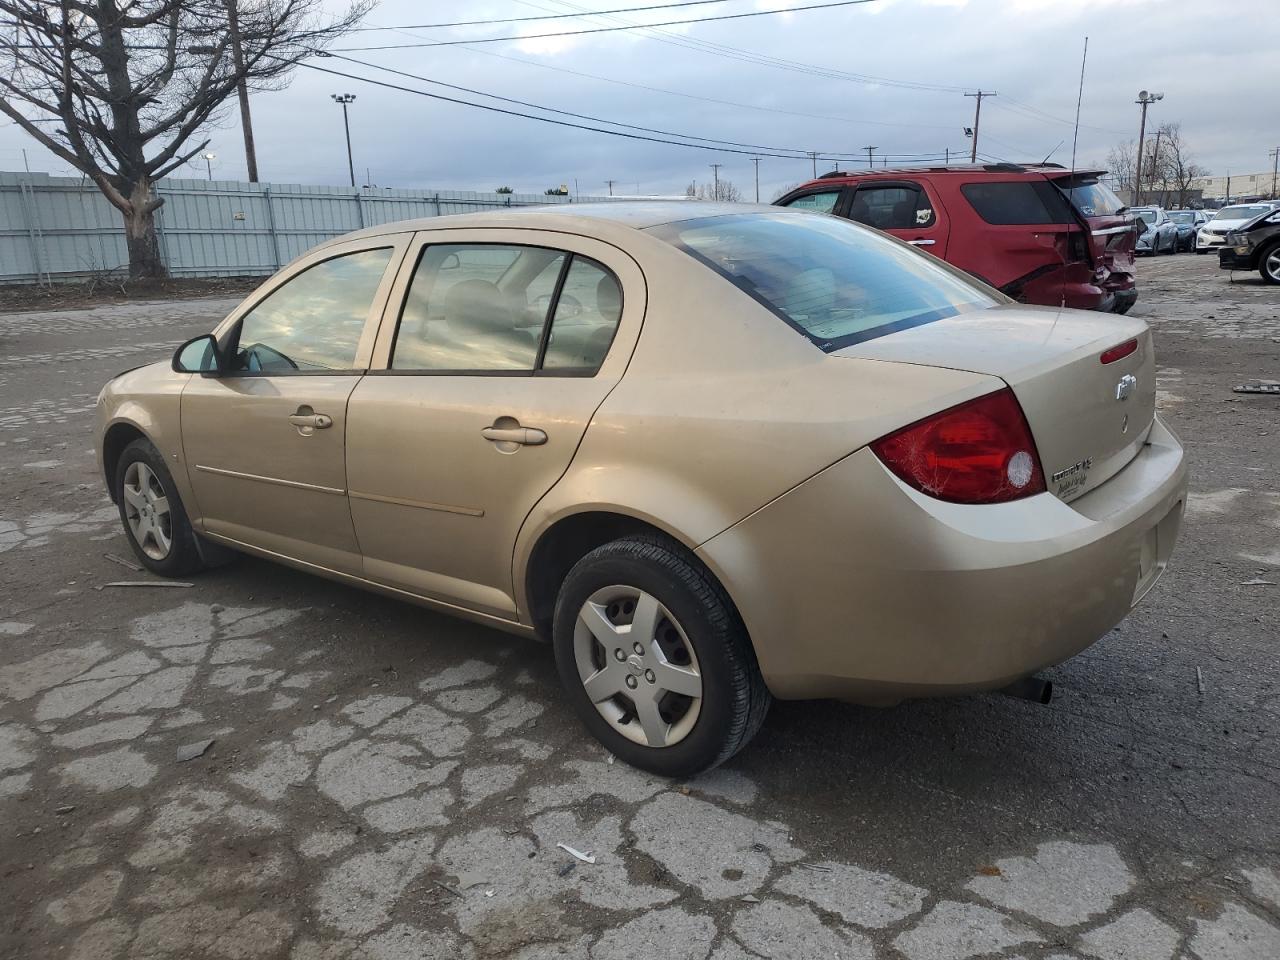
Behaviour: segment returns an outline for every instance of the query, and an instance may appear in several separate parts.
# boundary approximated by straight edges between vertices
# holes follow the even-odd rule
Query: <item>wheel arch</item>
[[[571,568],[590,551],[609,542],[629,536],[649,534],[673,541],[683,547],[694,561],[705,568],[705,564],[695,554],[697,543],[655,517],[645,516],[611,507],[592,507],[560,516],[538,533],[527,553],[527,560],[517,572],[516,583],[523,593],[518,604],[541,639],[550,638],[553,613],[560,586]],[[706,572],[724,586],[712,570]]]
[[[115,477],[120,456],[128,445],[138,439],[143,439],[152,442],[149,436],[134,422],[127,420],[117,420],[109,425],[103,434],[101,458],[104,480],[112,502],[117,502],[117,494],[115,488]]]

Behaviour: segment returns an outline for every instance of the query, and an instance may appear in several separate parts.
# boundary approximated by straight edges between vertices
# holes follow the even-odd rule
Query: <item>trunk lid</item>
[[[1097,487],[1121,470],[1139,452],[1149,433],[1155,410],[1155,368],[1150,333],[1144,321],[1115,315],[1018,305],[1007,305],[955,316],[843,348],[831,355],[964,370],[999,377],[1015,391],[1035,438],[1049,491],[1067,502]],[[1102,353],[1135,339],[1135,350],[1104,365]]]

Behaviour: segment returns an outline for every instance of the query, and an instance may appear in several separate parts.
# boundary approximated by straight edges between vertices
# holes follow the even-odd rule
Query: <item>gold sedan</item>
[[[1023,306],[897,240],[844,220],[775,208],[675,203],[624,203],[495,212],[383,225],[314,248],[262,285],[211,333],[181,346],[173,358],[114,378],[98,397],[98,446],[106,480],[138,559],[159,575],[188,575],[234,549],[510,630],[551,639],[569,701],[598,740],[628,763],[667,775],[689,775],[733,756],[759,728],[771,698],[837,697],[870,704],[1004,687],[1083,650],[1125,616],[1166,568],[1178,533],[1187,483],[1182,448],[1156,415],[1151,333],[1140,319]]]

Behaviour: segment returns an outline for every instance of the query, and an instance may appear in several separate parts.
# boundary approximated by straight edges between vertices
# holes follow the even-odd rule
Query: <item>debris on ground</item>
[[[1234,393],[1249,394],[1263,394],[1280,395],[1280,381],[1260,380],[1251,380],[1232,388]]]
[[[1277,582],[1261,579],[1250,579],[1252,580],[1243,581],[1240,585],[1245,586],[1275,586]]]
[[[568,862],[562,866],[557,870],[557,873],[561,878],[566,877],[576,868],[576,863],[572,862]]]
[[[212,746],[215,741],[211,739],[184,745],[178,747],[176,753],[176,762],[185,762],[200,757]]]
[[[595,856],[589,853],[584,853],[562,842],[558,842],[557,847],[563,850],[579,861],[589,864],[595,864],[596,860]]]
[[[60,815],[65,815],[71,813],[76,809],[76,805],[65,805],[57,808],[56,807],[55,814]]]
[[[463,893],[455,887],[443,881],[436,880],[435,885],[456,897],[460,898],[464,897]]]
[[[1203,673],[1201,668],[1197,665],[1196,670],[1196,678],[1198,691],[1200,695],[1203,695],[1205,691],[1205,687]]]
[[[106,587],[122,587],[126,588],[139,587],[184,588],[190,588],[195,585],[190,582],[163,580],[149,580],[145,581],[120,581],[110,582],[96,588],[100,590]]]
[[[112,562],[136,572],[140,572],[144,569],[141,565],[130,560],[109,552],[103,554],[104,558]]]

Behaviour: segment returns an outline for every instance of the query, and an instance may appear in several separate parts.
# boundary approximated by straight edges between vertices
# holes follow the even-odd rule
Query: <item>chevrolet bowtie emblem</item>
[[[1137,378],[1131,374],[1126,374],[1120,378],[1116,386],[1115,397],[1117,401],[1124,401],[1131,395],[1137,384]]]

